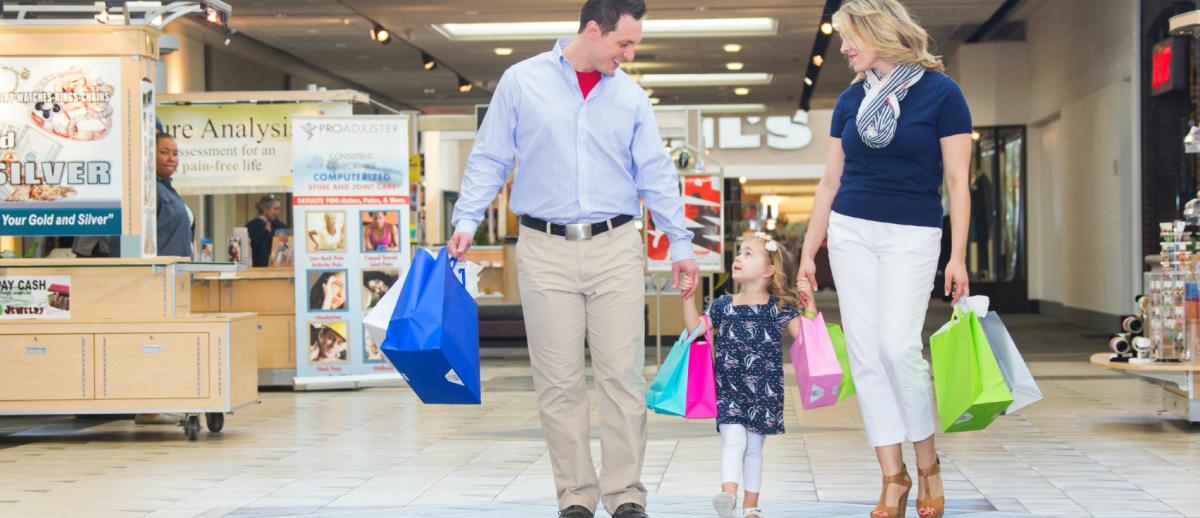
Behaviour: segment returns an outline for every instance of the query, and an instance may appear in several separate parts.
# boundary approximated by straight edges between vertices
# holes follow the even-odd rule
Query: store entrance
[[[1026,127],[1020,126],[978,127],[973,137],[973,150],[970,174],[971,210],[971,227],[968,235],[967,266],[971,276],[971,293],[990,297],[992,308],[1002,312],[1030,312],[1027,283],[1026,250]],[[943,242],[937,287],[942,286],[941,275],[949,256],[951,235],[948,212],[943,224]]]

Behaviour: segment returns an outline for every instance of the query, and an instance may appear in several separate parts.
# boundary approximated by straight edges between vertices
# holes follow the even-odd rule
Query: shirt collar
[[[559,63],[571,72],[575,72],[573,66],[562,51],[573,41],[574,37],[564,37],[557,40],[553,52]],[[612,76],[601,73],[601,82]],[[614,74],[614,76],[622,71],[619,68]]]

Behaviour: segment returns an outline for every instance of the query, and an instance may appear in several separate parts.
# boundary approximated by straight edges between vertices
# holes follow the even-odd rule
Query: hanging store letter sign
[[[0,276],[0,320],[43,319],[70,319],[70,277],[20,276]]]
[[[746,117],[723,117],[716,119],[704,118],[705,147],[709,149],[719,146],[720,149],[760,149],[763,145],[763,131],[746,131],[760,126],[765,129],[766,142],[767,148],[779,150],[800,150],[810,145],[813,139],[812,131],[808,124],[808,112],[797,112],[794,116]]]

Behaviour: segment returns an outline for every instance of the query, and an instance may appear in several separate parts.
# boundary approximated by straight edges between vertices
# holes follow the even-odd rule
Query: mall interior
[[[394,320],[415,278],[451,238],[466,165],[502,74],[576,33],[582,0],[247,0],[79,1],[21,0],[0,6],[0,389],[0,516],[177,517],[551,517],[560,511],[528,348],[527,321],[544,317],[523,311],[517,249],[522,220],[508,208],[519,164],[485,214],[461,271],[478,317],[452,325],[477,330],[458,387],[475,391],[469,404],[440,404],[418,391],[418,375],[392,359]],[[1042,397],[974,431],[937,433],[948,517],[1200,517],[1200,231],[1200,0],[901,0],[923,27],[967,101],[972,120],[966,260],[972,294],[988,296]],[[831,21],[842,0],[648,0],[642,40],[622,71],[643,88],[679,185],[700,268],[700,305],[738,289],[730,273],[738,247],[757,232],[767,232],[793,257],[800,252],[825,166],[835,103],[854,79]],[[760,518],[868,516],[882,485],[855,395],[828,407],[806,409],[794,354],[786,353],[785,433],[766,442]],[[642,479],[652,517],[716,516],[711,496],[721,489],[721,440],[712,420],[649,413]],[[633,222],[645,244],[644,328],[646,382],[656,379],[686,324],[678,288],[671,286],[667,238],[643,212]],[[947,230],[924,331],[925,344],[956,312],[940,288],[951,245]],[[827,324],[842,322],[827,252],[817,251],[818,306]],[[602,414],[589,368],[592,459],[600,465]],[[169,182],[161,179],[163,133],[179,150]]]

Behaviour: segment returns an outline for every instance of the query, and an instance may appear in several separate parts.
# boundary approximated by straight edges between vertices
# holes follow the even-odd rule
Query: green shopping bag
[[[851,372],[851,367],[843,331],[840,325],[836,324],[826,324],[827,329],[837,357],[842,369],[842,379],[839,388],[837,401],[840,402],[856,394],[855,387]]]
[[[968,307],[960,304],[956,306],[951,320],[930,338],[937,406],[943,432],[954,432],[980,430],[986,427],[1012,403],[1013,397],[1004,379],[982,328],[978,315]]]

